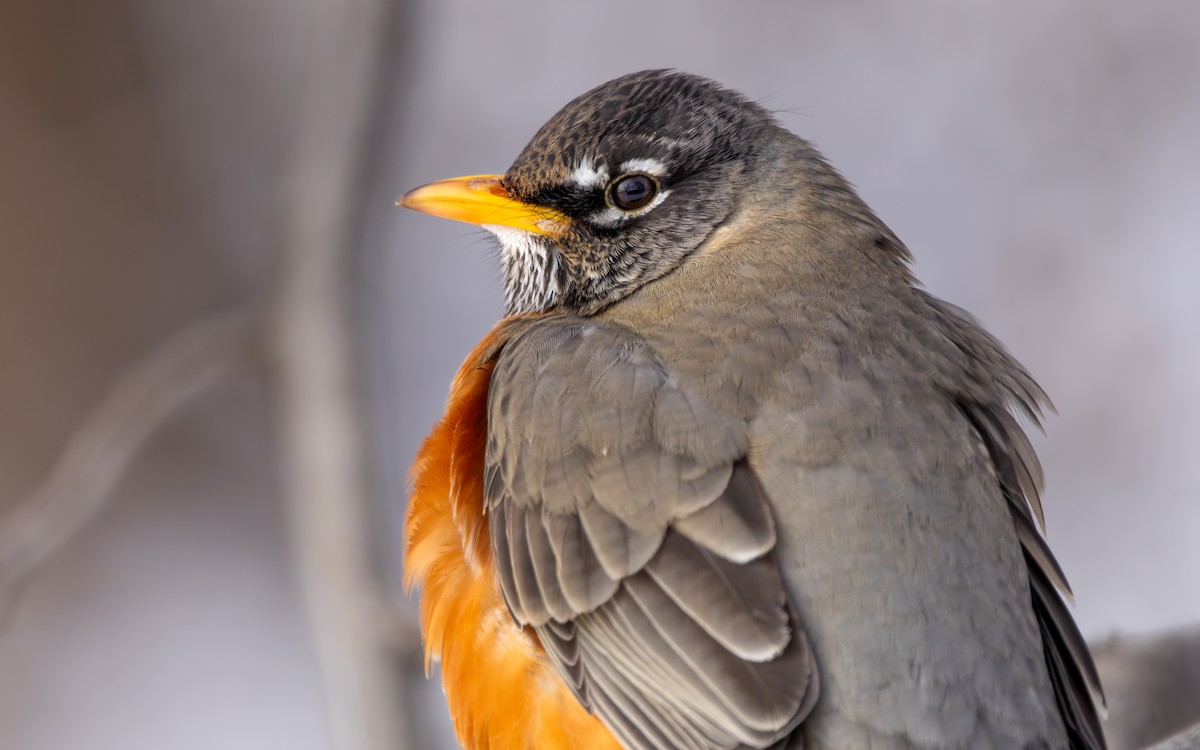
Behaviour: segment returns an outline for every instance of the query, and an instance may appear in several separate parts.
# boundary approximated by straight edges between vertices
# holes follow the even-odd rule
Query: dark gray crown
[[[595,88],[567,104],[541,127],[505,174],[505,182],[519,197],[539,203],[547,187],[561,184],[584,159],[615,164],[652,154],[675,168],[673,179],[686,177],[681,171],[696,172],[711,164],[741,158],[749,153],[762,129],[773,122],[771,115],[761,106],[707,78],[670,70],[649,70],[623,76]]]

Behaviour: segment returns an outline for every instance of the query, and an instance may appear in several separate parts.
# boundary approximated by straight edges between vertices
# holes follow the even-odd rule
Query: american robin
[[[418,454],[407,521],[407,581],[422,587],[421,616],[429,659],[437,659],[459,739],[467,748],[1104,748],[1095,700],[1104,700],[1090,654],[1059,594],[1070,590],[1040,532],[1042,469],[1011,409],[1036,422],[1048,399],[1023,367],[964,312],[916,288],[907,249],[809,143],[782,128],[764,108],[706,79],[671,71],[647,71],[618,78],[573,100],[545,124],[504,175],[455,178],[417,188],[400,200],[408,208],[480,225],[499,237],[507,315],[469,355],[453,383],[446,412]]]

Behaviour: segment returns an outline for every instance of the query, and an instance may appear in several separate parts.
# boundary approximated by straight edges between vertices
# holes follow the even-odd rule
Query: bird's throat
[[[559,259],[549,240],[519,229],[495,225],[483,225],[485,229],[497,237],[501,245],[501,256],[503,269],[506,312],[508,316],[547,311],[557,305],[560,297],[559,278]]]

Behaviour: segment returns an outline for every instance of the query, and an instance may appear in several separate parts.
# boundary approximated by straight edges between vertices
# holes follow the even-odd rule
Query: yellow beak
[[[570,225],[569,217],[553,209],[524,202],[514,199],[501,183],[501,175],[474,175],[434,182],[410,191],[397,201],[398,205],[435,216],[481,225],[496,225],[514,228],[541,235],[555,237],[565,235]]]

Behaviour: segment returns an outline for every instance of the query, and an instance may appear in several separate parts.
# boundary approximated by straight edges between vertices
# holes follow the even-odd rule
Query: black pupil
[[[621,179],[616,185],[613,196],[613,201],[618,208],[625,210],[634,210],[642,207],[649,203],[654,196],[655,189],[652,180],[644,175],[632,175]]]

